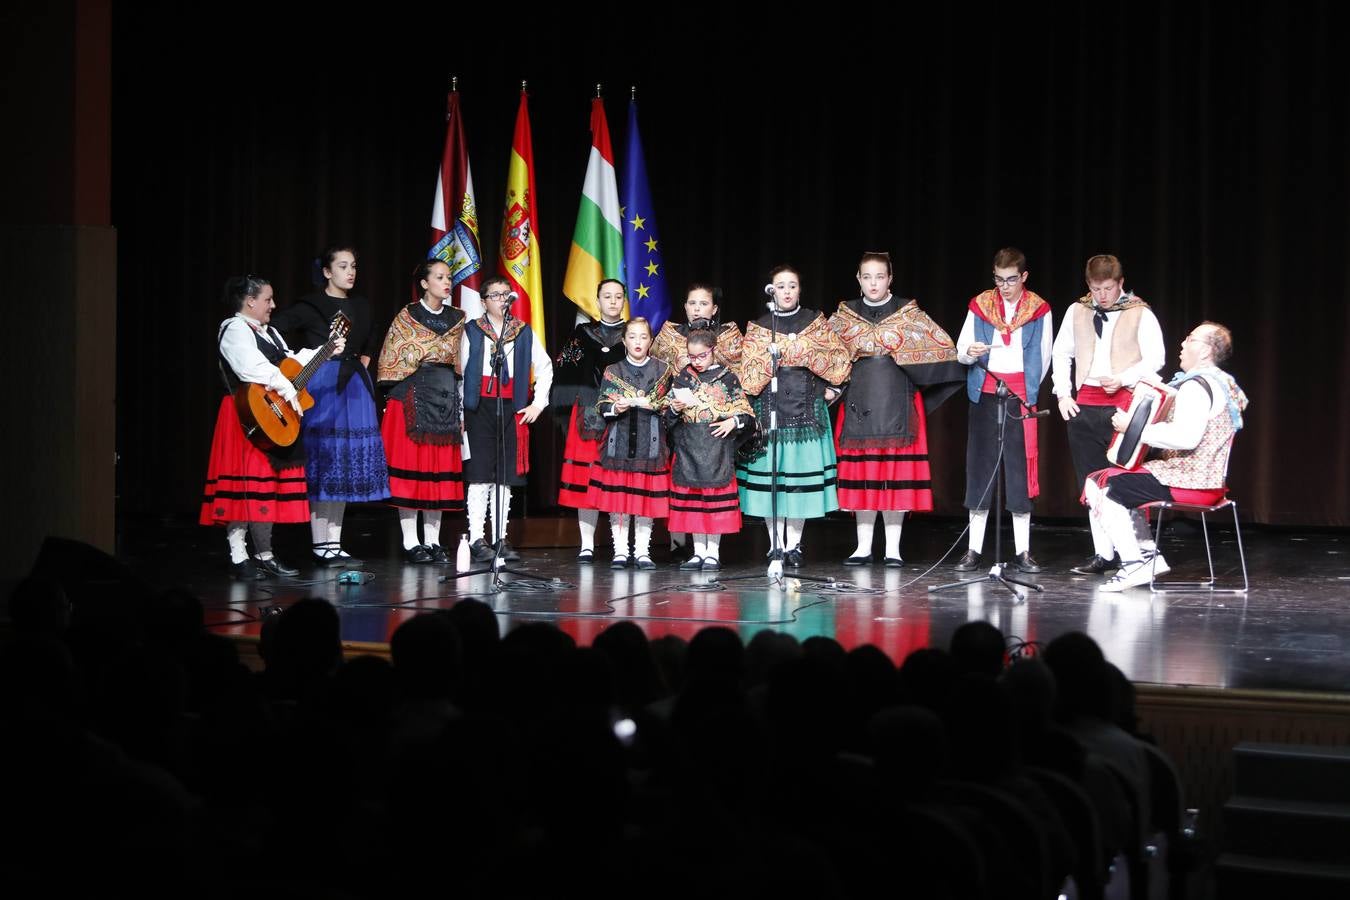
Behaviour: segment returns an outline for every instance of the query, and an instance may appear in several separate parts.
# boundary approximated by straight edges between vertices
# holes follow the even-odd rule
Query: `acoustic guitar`
[[[256,383],[243,383],[234,391],[237,412],[246,437],[261,450],[289,447],[299,438],[301,416],[278,392]],[[340,311],[332,321],[328,340],[303,367],[296,360],[288,357],[277,366],[297,390],[297,401],[303,411],[314,407],[314,398],[304,389],[307,382],[333,354],[337,340],[346,337],[351,327],[350,320]]]

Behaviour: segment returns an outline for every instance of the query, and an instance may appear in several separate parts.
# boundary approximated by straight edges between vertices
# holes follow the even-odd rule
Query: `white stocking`
[[[500,521],[498,521],[498,507],[494,506],[490,511],[493,521],[493,533],[494,537],[493,544],[505,537],[506,531],[506,524],[509,520],[509,513],[511,497],[511,490],[509,486],[501,485],[497,487],[500,504]]]
[[[250,522],[249,531],[253,539],[255,555],[260,559],[273,559],[272,544],[272,538],[273,522]]]
[[[594,538],[599,516],[598,510],[588,509],[577,509],[577,516],[580,535],[580,547],[581,551],[594,551]]]
[[[226,529],[226,536],[230,553],[231,563],[236,564],[244,562],[248,557],[245,538],[247,525],[243,522],[229,522]]]
[[[855,512],[857,541],[857,547],[852,555],[856,557],[870,557],[872,550],[873,539],[876,516],[876,512],[871,510],[860,510]]]
[[[484,539],[488,500],[492,485],[477,483],[473,483],[468,486],[466,501],[470,544]]]
[[[709,534],[703,536],[705,540],[704,550],[698,554],[706,559],[719,560],[719,549],[721,534]]]
[[[982,552],[987,522],[989,515],[989,509],[971,509],[969,513],[969,525],[968,548],[978,554]]]
[[[628,528],[629,515],[621,513],[610,513],[610,520],[615,556],[628,556],[629,545]]]
[[[420,545],[418,531],[417,510],[413,509],[399,508],[399,523],[403,541],[404,550],[410,550]]]
[[[1030,512],[1026,513],[1012,513],[1012,520],[1015,550],[1016,554],[1029,553],[1029,540]]]
[[[423,535],[425,544],[434,547],[440,545],[440,532],[442,517],[442,510],[427,510],[422,512],[423,520]]]
[[[901,559],[900,548],[905,511],[892,511],[888,510],[881,513],[885,524],[885,559]]]
[[[785,550],[799,549],[804,527],[805,518],[795,518],[793,519],[785,519],[784,546]]]
[[[653,518],[644,516],[634,516],[634,554],[636,558],[650,557],[650,541],[653,525]]]

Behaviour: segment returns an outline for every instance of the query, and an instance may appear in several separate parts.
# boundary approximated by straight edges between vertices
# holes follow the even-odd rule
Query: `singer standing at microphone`
[[[957,571],[971,571],[979,567],[993,489],[997,489],[995,474],[999,443],[994,373],[1034,409],[1041,384],[1050,370],[1053,333],[1051,309],[1045,300],[1025,287],[1029,274],[1024,253],[1012,247],[1000,249],[993,259],[993,289],[985,290],[969,301],[968,311],[957,341],[958,362],[970,367],[965,391],[971,403],[968,426],[965,505],[969,511],[969,547],[956,566]],[[1003,439],[1004,503],[1012,518],[1015,550],[1014,568],[1027,574],[1043,571],[1029,553],[1031,502],[1039,495],[1037,419],[1013,420],[1021,410],[1015,398],[1004,398],[1006,418]]]
[[[949,335],[920,308],[916,300],[895,297],[890,291],[893,275],[889,253],[868,251],[862,255],[856,275],[863,296],[841,303],[829,323],[847,348],[853,363],[852,377],[843,400],[837,427],[840,508],[855,512],[858,546],[844,562],[847,566],[871,563],[874,526],[879,511],[885,526],[884,565],[895,568],[903,566],[900,547],[904,514],[909,511],[931,511],[933,503],[927,445],[926,415],[957,391],[965,373],[957,363],[954,346]]]
[[[505,277],[491,276],[482,285],[485,314],[465,325],[460,352],[464,375],[464,422],[470,454],[464,463],[471,551],[474,562],[492,561],[497,540],[502,542],[500,557],[509,562],[520,558],[506,540],[511,486],[523,486],[529,468],[528,425],[534,422],[548,404],[553,375],[553,363],[530,326],[511,315],[511,305],[517,297]],[[492,505],[494,541],[490,544],[484,540],[486,517]],[[493,372],[492,355],[500,347],[503,357],[499,382]],[[504,471],[497,471],[498,435],[501,442]],[[490,503],[491,487],[496,483],[499,503]],[[501,397],[505,417],[499,421],[496,398]],[[531,402],[531,372],[534,382]]]
[[[771,404],[776,404],[778,435],[776,469],[769,455],[771,442],[766,440],[756,454],[736,467],[742,513],[763,517],[773,546],[773,495],[777,493],[778,545],[784,552],[783,563],[791,568],[802,566],[801,540],[805,519],[820,518],[839,507],[837,492],[837,463],[830,431],[827,404],[837,398],[852,369],[848,349],[832,330],[822,312],[800,307],[800,279],[795,267],[781,265],[772,270],[765,294],[771,297],[770,312],[747,325],[740,375],[744,392],[750,396],[754,416],[762,423],[769,423]],[[772,384],[774,357],[779,364],[776,396]]]

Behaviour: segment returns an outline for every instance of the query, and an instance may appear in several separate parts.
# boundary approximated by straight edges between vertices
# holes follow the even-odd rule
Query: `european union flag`
[[[649,319],[654,335],[670,315],[671,307],[660,243],[638,127],[636,101],[630,101],[630,112],[621,188],[625,275],[631,315]]]

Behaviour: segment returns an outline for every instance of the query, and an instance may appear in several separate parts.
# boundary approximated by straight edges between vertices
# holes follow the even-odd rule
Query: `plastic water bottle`
[[[471,552],[469,543],[467,538],[467,534],[463,534],[457,549],[456,558],[456,572],[464,572],[469,570],[471,566]]]

